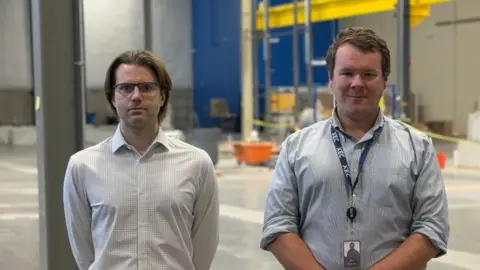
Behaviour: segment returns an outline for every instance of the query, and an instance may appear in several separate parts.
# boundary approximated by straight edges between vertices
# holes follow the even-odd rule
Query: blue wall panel
[[[240,130],[241,100],[241,50],[240,46],[241,16],[240,12],[241,8],[239,0],[192,0],[193,58],[194,107],[200,127],[209,127],[218,126],[217,121],[209,116],[209,106],[211,98],[226,98],[229,104],[230,112],[238,116],[236,120],[236,131]],[[271,45],[271,51],[272,85],[293,85],[293,73],[292,66],[293,60],[291,27],[272,30],[273,35],[280,33],[285,33],[277,38],[278,42]],[[314,59],[323,58],[332,39],[338,31],[338,21],[312,23]],[[305,84],[304,38],[301,30],[299,37],[300,75],[300,83]],[[261,40],[258,44],[258,78],[261,89],[264,82],[263,50]],[[329,79],[325,67],[314,67],[314,83],[326,85]],[[271,5],[276,5],[291,2],[291,0],[271,0]]]
[[[241,19],[240,18],[240,1],[236,0],[196,0],[192,1],[193,45],[194,108],[198,120],[198,124],[202,127],[212,127],[217,125],[216,120],[209,116],[209,106],[211,98],[226,98],[229,104],[230,112],[240,115],[241,93],[241,85],[240,81],[241,75],[240,40]]]

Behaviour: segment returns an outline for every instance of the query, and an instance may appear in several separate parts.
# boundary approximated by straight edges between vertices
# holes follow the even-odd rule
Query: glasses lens
[[[140,83],[136,84],[130,83],[122,83],[115,86],[115,90],[122,94],[123,95],[127,95],[131,94],[134,90],[137,85],[141,93],[151,93],[158,88],[158,84],[154,82],[148,82],[146,83]]]
[[[148,93],[153,92],[156,88],[157,90],[157,84],[153,82],[148,82],[150,83],[140,83],[139,86],[140,91],[144,93]]]
[[[132,92],[135,87],[135,85],[134,84],[122,83],[123,84],[118,84],[115,89],[119,92],[122,93],[127,93],[127,94]]]

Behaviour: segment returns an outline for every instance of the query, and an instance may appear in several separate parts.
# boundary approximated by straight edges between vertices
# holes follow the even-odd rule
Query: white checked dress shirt
[[[69,161],[64,184],[64,203],[67,229],[73,253],[80,270],[205,270],[209,269],[217,247],[219,235],[219,213],[218,190],[214,167],[207,153],[181,141],[167,137],[160,129],[156,139],[142,157],[126,142],[118,128],[113,137],[73,155]]]

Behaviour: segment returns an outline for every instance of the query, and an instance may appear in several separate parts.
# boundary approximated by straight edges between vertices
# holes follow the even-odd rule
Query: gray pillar
[[[293,16],[294,22],[292,28],[292,49],[293,51],[292,56],[292,60],[293,65],[292,69],[293,73],[293,83],[295,96],[294,117],[296,123],[298,123],[299,117],[298,117],[301,110],[300,103],[301,101],[299,91],[299,43],[298,36],[299,38],[298,31],[298,0],[293,0]]]
[[[144,18],[144,34],[145,42],[144,47],[145,45],[145,50],[152,51],[153,51],[152,30],[152,24],[153,26],[151,10],[152,10],[152,4],[151,0],[144,0],[144,14],[143,12]]]
[[[313,58],[312,38],[311,21],[311,0],[304,0],[304,7],[305,17],[304,21],[305,31],[305,45],[304,43],[305,49],[305,55],[306,77],[306,83],[308,91],[308,97],[307,102],[308,100],[307,106],[314,108],[314,104],[317,100],[313,100],[313,91],[314,93],[313,84],[314,81],[313,76],[312,62]]]
[[[259,94],[258,69],[258,47],[259,37],[262,32],[257,30],[257,19],[256,15],[258,4],[258,0],[251,0],[251,10],[252,14],[250,18],[251,18],[251,39],[252,45],[251,43],[252,55],[252,72],[253,80],[252,84],[253,90],[253,100],[254,98],[253,104],[254,108],[253,109],[254,114],[253,115],[256,120],[260,119],[260,104],[259,100],[260,96]],[[257,130],[260,128],[257,126],[253,127]]]
[[[411,118],[410,111],[410,62],[410,1],[406,0],[398,0],[397,7],[397,57],[398,61],[397,74],[397,93],[402,94],[402,103],[400,107],[400,118]]]
[[[57,1],[31,0],[33,61],[34,91],[40,102],[36,114],[38,154],[39,217],[40,233],[40,249],[41,270],[54,270],[77,269],[69,245],[65,227],[62,196],[64,174],[69,157],[77,151],[83,148],[83,125],[84,121],[82,83],[82,66],[77,64],[82,63],[80,35],[81,26],[79,12],[82,1],[67,0]]]
[[[272,120],[271,97],[271,58],[270,37],[269,16],[270,0],[263,0],[264,6],[264,12],[263,21],[264,25],[263,34],[263,48],[264,70],[264,88],[266,107],[265,105],[266,110],[265,121],[270,123]]]

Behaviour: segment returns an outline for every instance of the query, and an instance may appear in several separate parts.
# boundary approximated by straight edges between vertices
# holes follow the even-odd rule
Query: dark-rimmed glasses
[[[114,90],[124,96],[128,96],[132,94],[133,93],[135,88],[138,87],[139,91],[143,94],[151,94],[155,92],[155,91],[159,89],[159,84],[155,82],[144,82],[140,83],[121,83],[114,86]]]

